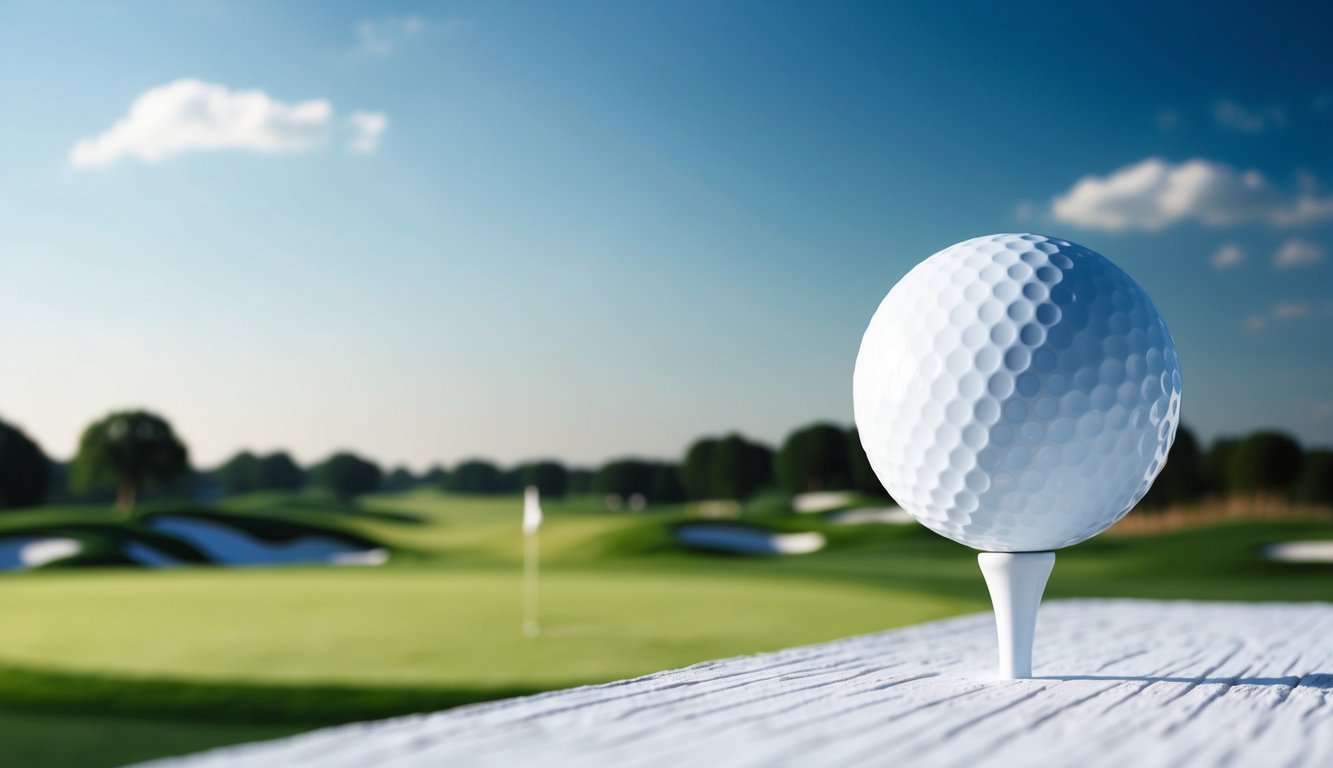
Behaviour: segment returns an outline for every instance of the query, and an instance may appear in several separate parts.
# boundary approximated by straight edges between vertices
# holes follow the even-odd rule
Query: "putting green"
[[[542,636],[529,640],[520,635],[520,574],[515,568],[472,568],[193,570],[174,572],[41,573],[7,578],[0,587],[0,615],[10,617],[0,635],[0,663],[57,671],[231,682],[364,684],[470,688],[556,686],[630,676],[715,658],[818,641],[922,621],[981,607],[966,601],[862,585],[741,575],[723,565],[697,573],[618,568],[548,570],[541,579]]]

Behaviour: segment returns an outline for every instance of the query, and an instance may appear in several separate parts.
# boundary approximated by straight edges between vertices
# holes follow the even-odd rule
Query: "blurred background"
[[[988,607],[972,553],[911,523],[873,478],[851,424],[850,377],[861,333],[882,296],[913,264],[949,244],[987,232],[1038,231],[1070,238],[1108,255],[1146,287],[1173,330],[1185,378],[1184,423],[1166,469],[1142,505],[1108,533],[1062,554],[1047,595],[1259,600],[1333,600],[1333,81],[1327,4],[1107,4],[636,2],[266,3],[225,0],[149,3],[0,1],[0,723],[8,761],[25,766],[108,766],[347,722],[631,676],[709,659],[888,628]],[[542,489],[540,634],[524,636],[522,488]]]

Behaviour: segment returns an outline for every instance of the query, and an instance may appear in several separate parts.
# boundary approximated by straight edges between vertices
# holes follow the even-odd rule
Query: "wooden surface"
[[[1333,605],[1329,604],[1251,604],[1090,600],[1047,603],[1040,613],[1034,671],[1038,680],[991,682],[995,642],[989,613],[773,653],[717,661],[631,680],[455,709],[444,713],[332,728],[282,740],[153,763],[155,768],[290,767],[560,766],[567,765],[647,766],[1052,765],[1095,766],[1333,766]]]

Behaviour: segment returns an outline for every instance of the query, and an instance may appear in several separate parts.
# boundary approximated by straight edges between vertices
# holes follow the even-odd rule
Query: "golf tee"
[[[998,553],[984,552],[978,554],[978,561],[992,599],[998,640],[998,679],[1027,679],[1032,676],[1032,651],[1037,614],[1043,592],[1055,560],[1055,552]]]

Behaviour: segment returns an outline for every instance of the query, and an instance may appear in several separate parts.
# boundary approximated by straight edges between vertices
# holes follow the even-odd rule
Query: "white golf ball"
[[[1145,292],[1131,277],[1100,254],[1068,241],[1036,234],[999,234],[972,239],[944,249],[917,265],[889,291],[871,320],[860,346],[853,382],[855,419],[865,451],[880,481],[904,509],[929,529],[975,549],[999,552],[1045,551],[1072,545],[1109,528],[1139,501],[1163,466],[1179,422],[1182,380],[1175,347],[1165,322]]]

